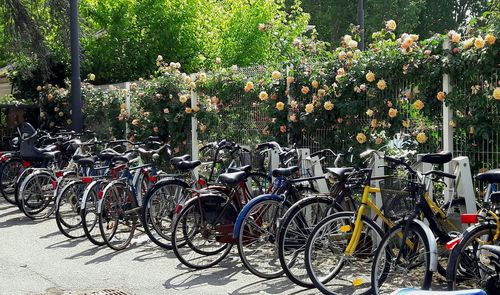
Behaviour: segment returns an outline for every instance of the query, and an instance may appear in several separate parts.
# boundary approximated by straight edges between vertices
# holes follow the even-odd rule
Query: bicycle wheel
[[[41,219],[49,217],[55,211],[54,193],[56,182],[56,178],[46,171],[38,171],[40,172],[35,172],[26,177],[21,187],[19,194],[20,199],[19,201],[19,205],[26,216],[32,219]]]
[[[187,204],[175,220],[171,239],[174,252],[179,261],[190,268],[197,269],[204,269],[215,265],[224,259],[230,251],[232,247],[232,241],[226,239],[228,236],[232,238],[232,233],[233,225],[237,215],[236,207],[232,203],[228,203],[225,197],[214,195],[207,195],[205,196],[197,196],[196,199]]]
[[[355,223],[356,214],[353,212],[339,212],[327,217],[316,226],[311,233],[307,242],[305,252],[305,263],[308,274],[315,287],[325,294],[367,294],[371,292],[370,273],[373,256],[382,238],[383,233],[379,226],[367,217],[362,215],[362,226],[360,239],[354,252],[349,255],[345,255],[345,250],[350,240],[355,227]]]
[[[15,203],[18,207],[21,212],[24,210],[22,205],[20,201],[20,193],[21,187],[23,184],[26,178],[35,171],[36,171],[36,168],[29,167],[31,168],[24,169],[18,177],[14,186],[14,197]]]
[[[102,199],[99,208],[99,226],[102,237],[106,244],[111,248],[115,250],[123,250],[129,245],[133,237],[136,227],[138,218],[137,213],[132,212],[135,206],[132,193],[126,184],[119,182],[113,182],[108,184],[104,190]]]
[[[106,243],[102,237],[99,226],[99,216],[97,211],[99,199],[99,192],[104,184],[100,181],[95,181],[88,185],[83,195],[80,213],[81,213],[82,225],[85,235],[90,242],[98,246],[102,246],[106,244]]]
[[[487,290],[489,294],[496,294],[494,289],[495,285],[495,280],[483,265],[485,251],[479,248],[484,245],[500,244],[499,240],[493,241],[497,226],[495,223],[482,223],[469,228],[464,234],[460,242],[453,249],[449,261],[447,271],[448,290],[463,290],[475,288],[482,288]]]
[[[21,160],[17,158],[11,158],[6,161],[0,168],[0,192],[6,201],[12,204],[17,204],[14,193],[15,191],[15,187],[17,179],[24,169],[24,167]]]
[[[86,185],[81,180],[71,182],[64,186],[60,192],[56,206],[55,217],[56,215],[56,223],[60,231],[67,237],[72,239],[75,238],[79,238],[85,236],[85,233],[82,226],[82,220],[80,212],[81,206],[81,201]]]
[[[300,286],[309,288],[314,286],[309,277],[304,262],[305,246],[308,238],[311,232],[316,225],[327,216],[337,212],[342,211],[333,198],[325,197],[315,196],[303,199],[296,203],[287,211],[282,220],[279,232],[277,247],[281,266],[289,279],[296,284]]]
[[[430,288],[432,277],[432,273],[430,270],[430,250],[429,241],[422,228],[413,223],[407,228],[407,238],[403,242],[403,236],[405,229],[405,223],[400,223],[391,229],[383,238],[376,252],[372,266],[371,278],[373,294],[389,294],[401,288],[416,288],[426,290]]]
[[[284,272],[279,262],[278,253],[276,246],[278,231],[279,221],[284,214],[291,205],[284,200],[272,199],[264,199],[256,203],[250,203],[252,207],[249,209],[243,217],[243,221],[239,229],[238,246],[238,251],[243,263],[248,270],[257,276],[267,279],[277,278],[283,274]]]
[[[176,211],[176,205],[185,203],[187,196],[185,189],[189,186],[185,183],[178,180],[167,180],[159,183],[152,188],[147,194],[144,200],[142,219],[142,223],[145,231],[149,238],[157,245],[168,250],[172,249],[171,236],[174,218]]]

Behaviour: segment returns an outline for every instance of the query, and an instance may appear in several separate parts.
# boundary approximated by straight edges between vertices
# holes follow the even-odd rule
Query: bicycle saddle
[[[55,159],[58,154],[60,154],[60,151],[49,151],[42,153],[42,158],[47,159]]]
[[[219,176],[219,181],[222,183],[230,186],[239,184],[242,181],[246,178],[247,174],[247,173],[243,171],[238,171],[240,172],[224,173]]]
[[[291,166],[293,167],[283,168],[278,168],[273,170],[272,172],[272,176],[275,177],[281,177],[279,176],[285,177],[289,177],[296,173],[299,169],[298,166]]]
[[[332,174],[340,181],[342,181],[346,179],[348,175],[348,173],[353,171],[355,169],[352,167],[347,167],[343,168],[326,168],[327,172]]]
[[[481,173],[477,174],[476,178],[480,181],[490,183],[500,183],[500,169],[494,169]]]
[[[197,160],[195,161],[181,161],[176,164],[174,164],[175,166],[178,170],[187,171],[191,170],[195,168],[200,165],[201,165],[201,161]]]
[[[185,154],[185,155],[177,157],[172,157],[170,161],[172,165],[177,166],[178,163],[184,161],[188,161],[192,158],[191,157],[189,154]]]
[[[435,153],[430,153],[426,154],[421,158],[421,162],[433,164],[444,164],[450,162],[452,159],[452,153],[448,151],[441,151],[443,152]]]
[[[112,149],[106,149],[102,151],[96,156],[100,159],[105,161],[109,161],[113,159],[114,157],[121,156],[121,153],[119,153]]]
[[[492,245],[485,245],[480,248],[488,251],[495,255],[499,258],[500,258],[500,246]]]
[[[75,161],[77,161],[81,159],[91,157],[91,155],[83,155],[79,154],[81,155],[76,155],[72,156],[72,159]]]
[[[396,292],[391,293],[391,295],[486,295],[488,294],[484,291],[480,289],[463,290],[459,291],[442,291],[424,290],[405,288],[406,289],[401,289],[394,291]]]
[[[252,167],[250,166],[252,165],[244,165],[246,166],[238,167],[234,167],[228,168],[228,172],[236,172],[243,171],[248,173],[250,172]]]
[[[137,155],[133,153],[124,153],[126,154],[121,154],[113,157],[112,160],[114,162],[120,162],[127,163],[133,159],[137,157]]]
[[[85,166],[94,166],[97,159],[97,158],[93,156],[91,157],[84,157],[77,160],[78,165]]]

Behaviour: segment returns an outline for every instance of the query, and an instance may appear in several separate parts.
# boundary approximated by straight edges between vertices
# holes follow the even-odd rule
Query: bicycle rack
[[[300,167],[302,174],[308,170],[312,172],[312,175],[302,175],[304,177],[308,177],[310,176],[315,177],[324,176],[324,172],[321,164],[319,156],[310,157],[310,149],[306,148],[302,148],[298,150],[300,161],[301,159]],[[329,189],[326,181],[326,177],[321,179],[314,180],[314,188],[320,193],[328,193]]]
[[[453,173],[457,177],[453,183],[450,179],[447,183],[448,188],[445,192],[445,200],[448,201],[452,198],[452,195],[455,191],[459,197],[464,197],[466,206],[467,213],[471,214],[477,212],[476,199],[470,166],[469,158],[465,156],[454,157],[450,163],[450,169]]]

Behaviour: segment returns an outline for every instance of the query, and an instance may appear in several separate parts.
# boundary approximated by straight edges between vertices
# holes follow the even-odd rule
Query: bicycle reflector
[[[86,184],[91,183],[93,179],[91,178],[93,177],[83,177],[82,179],[82,183]]]
[[[206,180],[203,178],[199,178],[197,182],[199,183],[197,184],[201,186],[199,187],[204,187],[206,184]]]
[[[462,239],[459,237],[457,237],[453,239],[446,243],[446,249],[449,251],[453,249],[460,241]]]
[[[175,210],[176,214],[179,214],[183,207],[181,204],[177,204],[179,205],[176,205]]]
[[[97,199],[102,199],[103,195],[103,191],[98,191],[97,197],[99,198]]]
[[[57,183],[58,185],[57,180],[53,180],[52,183],[53,190],[54,189],[58,188],[57,187]]]
[[[155,183],[157,180],[157,176],[149,176],[149,181]]]
[[[4,162],[9,158],[5,155],[4,155],[0,157],[0,161],[3,162]]]
[[[478,215],[476,214],[461,214],[461,215],[460,219],[461,223],[465,223],[470,224],[477,223],[478,221]]]
[[[62,171],[56,171],[55,174],[56,177],[58,178],[63,176],[64,172]]]

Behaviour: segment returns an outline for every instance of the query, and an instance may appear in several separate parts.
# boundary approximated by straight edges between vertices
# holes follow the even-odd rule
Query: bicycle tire
[[[56,181],[55,177],[47,171],[38,171],[26,177],[22,185],[21,184],[19,206],[22,207],[22,212],[29,218],[34,220],[48,218],[55,210],[54,190],[55,190],[54,185]]]
[[[362,236],[358,245],[358,249],[364,250],[365,248],[369,251],[356,251],[352,256],[344,257],[344,250],[350,240],[351,233],[354,228],[356,212],[340,212],[331,215],[322,220],[312,231],[307,242],[305,252],[305,263],[308,274],[315,287],[319,289],[323,294],[368,294],[371,292],[370,275],[367,271],[371,270],[371,259],[383,235],[382,229],[374,222],[366,216],[362,216],[361,220],[365,230],[369,229],[372,234],[365,232]],[[316,243],[319,236],[326,237],[325,231],[333,222],[337,222],[343,225],[337,228],[343,231],[332,236],[332,238],[341,243],[336,252],[338,252],[333,254],[330,247],[327,254],[322,256],[325,259],[319,259],[322,265],[328,263],[330,258],[341,258],[337,262],[333,262],[335,267],[325,266],[328,270],[325,276],[320,277],[318,272],[314,268],[312,261],[313,257],[317,258],[319,254],[313,253],[313,250],[319,250],[320,243]],[[363,259],[366,265],[363,265],[358,270],[346,269],[346,265],[355,260],[358,266]],[[327,284],[336,278],[335,287],[341,288],[341,291],[332,291],[333,286],[327,286]],[[359,291],[360,286],[368,290]],[[339,281],[345,284],[340,286]],[[339,279],[339,273],[343,272]],[[330,245],[326,244],[327,248]]]
[[[17,178],[24,169],[24,167],[22,164],[22,160],[18,158],[11,158],[1,165],[0,170],[0,192],[4,199],[8,202],[14,205],[18,204],[17,203],[15,197],[15,187]]]
[[[419,226],[412,222],[407,229],[407,234],[413,246],[421,244],[424,248],[423,256],[425,261],[422,265],[424,270],[423,279],[417,284],[412,284],[412,279],[419,279],[421,274],[420,270],[415,268],[415,264],[411,262],[416,251],[419,254],[423,253],[412,248],[405,243],[404,251],[400,259],[409,258],[407,268],[403,268],[403,264],[398,264],[396,270],[393,269],[394,272],[403,276],[398,283],[402,284],[396,286],[394,282],[385,285],[386,288],[394,288],[391,290],[381,290],[382,284],[387,283],[388,273],[391,269],[391,264],[394,260],[393,250],[401,250],[401,241],[406,223],[404,222],[395,226],[384,235],[375,254],[371,270],[371,287],[374,294],[388,294],[402,288],[414,288],[426,290],[430,289],[432,278],[432,273],[430,270],[430,241],[428,240],[424,230]],[[393,238],[400,243],[391,244]],[[383,266],[379,263],[385,259]],[[416,273],[410,273],[410,271],[416,270]],[[380,269],[382,269],[383,274],[380,274]],[[413,238],[417,237],[420,241]]]
[[[280,264],[276,247],[276,240],[278,233],[279,221],[291,204],[283,199],[263,199],[256,202],[247,204],[246,206],[252,206],[243,217],[243,221],[240,226],[237,246],[239,255],[244,265],[250,272],[259,277],[267,279],[272,279],[283,275],[284,271]],[[272,254],[265,258],[266,252]],[[267,208],[262,207],[267,206]]]
[[[145,232],[151,240],[157,245],[165,249],[170,250],[172,249],[171,235],[174,219],[176,214],[176,206],[185,202],[186,194],[184,190],[190,186],[181,180],[169,179],[160,182],[153,186],[147,193],[144,199],[143,213],[141,214],[143,227]]]
[[[99,205],[99,191],[102,184],[100,181],[96,181],[89,184],[86,189],[83,196],[81,205],[82,207],[80,211],[82,220],[82,225],[86,238],[92,243],[97,246],[102,246],[107,244],[102,237],[99,226],[98,203]]]
[[[475,251],[478,251],[479,247],[486,244],[493,244],[493,240],[497,227],[496,223],[492,222],[486,222],[471,226],[464,232],[460,241],[453,249],[450,255],[447,271],[447,280],[448,290],[450,291],[462,289],[461,284],[466,284],[463,288],[469,289],[474,287],[485,288],[480,284],[474,284],[470,282],[474,275],[481,275],[479,269],[474,265]],[[500,243],[497,239],[494,244],[498,244]],[[457,286],[457,282],[461,283]]]
[[[174,223],[171,240],[174,253],[181,263],[190,268],[197,269],[204,269],[209,268],[217,264],[225,258],[229,253],[232,247],[232,243],[226,243],[217,241],[215,227],[220,224],[215,221],[210,219],[209,215],[206,210],[202,216],[201,209],[197,201],[199,200],[195,200],[190,202],[182,209]],[[199,196],[207,200],[214,200],[215,203],[220,204],[221,201],[225,201],[223,197],[215,195]],[[197,245],[194,241],[201,232],[201,241],[215,242],[212,250],[209,245]],[[188,223],[190,214],[195,225],[190,228]],[[222,212],[213,212],[212,216],[220,214]],[[202,221],[207,224],[204,227]],[[232,205],[235,212],[236,208]],[[193,233],[192,229],[196,229]],[[202,231],[197,230],[202,228]]]
[[[65,185],[60,192],[60,195],[57,199],[56,209],[55,211],[56,223],[61,233],[71,239],[80,238],[85,236],[85,233],[83,229],[81,214],[80,210],[82,197],[86,186],[81,180],[75,180]]]
[[[129,213],[135,206],[132,193],[126,184],[118,181],[109,183],[104,190],[99,209],[99,228],[104,241],[110,248],[119,251],[124,249],[131,243],[137,224],[137,218],[133,214]]]
[[[298,285],[306,288],[310,288],[314,287],[307,273],[303,258],[306,243],[311,231],[325,217],[330,214],[325,211],[324,214],[317,211],[322,207],[331,208],[327,210],[333,213],[343,211],[340,205],[337,204],[333,198],[324,196],[314,196],[305,198],[294,204],[286,213],[283,217],[280,227],[277,245],[280,263],[287,277],[293,282]],[[296,218],[303,218],[302,214],[309,214],[307,207],[316,206],[312,210],[318,212],[318,220],[308,223],[306,228],[301,228],[301,231],[290,229],[295,224],[299,225],[297,221],[304,222]],[[286,243],[287,239],[296,232],[298,235],[297,239],[293,245]],[[289,252],[293,257],[289,258]]]

